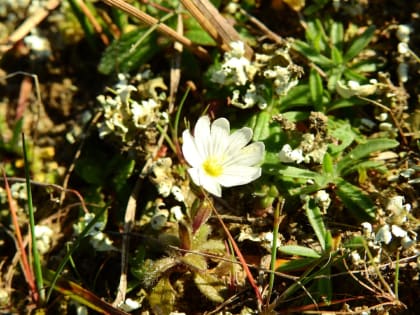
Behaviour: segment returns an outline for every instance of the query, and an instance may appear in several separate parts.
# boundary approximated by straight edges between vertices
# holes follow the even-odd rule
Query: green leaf
[[[344,68],[344,66],[342,65],[336,65],[335,67],[330,70],[332,71],[328,71],[328,77],[329,75],[327,86],[329,91],[334,92],[336,88],[337,83],[341,78],[343,74]]]
[[[339,53],[341,57],[342,53],[344,36],[343,24],[340,22],[333,21],[331,26],[330,29],[330,35],[331,43],[333,46],[334,50],[336,50],[336,53]],[[334,61],[334,56],[333,59]]]
[[[112,73],[122,72],[125,73],[138,69],[143,64],[147,63],[160,49],[160,47],[157,43],[157,37],[155,32],[146,35],[147,30],[139,30],[137,29],[133,31],[122,35],[119,39],[115,41],[105,50],[98,67],[99,72],[108,75]],[[135,44],[137,46],[133,48]]]
[[[317,0],[316,2],[315,0],[313,4],[312,2],[308,3],[308,4],[303,11],[303,12],[305,16],[309,16],[313,15],[322,9],[330,0]]]
[[[324,223],[322,214],[320,208],[316,205],[314,199],[310,199],[306,202],[305,207],[306,213],[309,221],[317,237],[323,251],[326,251],[327,247],[327,241],[328,237],[327,235],[329,232],[326,228]]]
[[[322,166],[323,166],[323,170],[324,174],[328,174],[330,178],[331,177],[335,176],[335,169],[333,163],[333,161],[330,155],[331,154],[325,153]]]
[[[196,19],[192,18],[187,18],[189,19],[184,19],[184,26],[186,30],[184,35],[195,43],[199,45],[214,46],[216,45],[216,43],[213,39],[201,26],[197,21]]]
[[[286,119],[291,122],[297,122],[302,121],[308,119],[309,115],[309,113],[305,111],[290,111],[282,113],[282,116]]]
[[[374,204],[370,198],[364,194],[364,193],[359,187],[355,186],[344,180],[340,180],[337,184],[336,192],[339,197],[342,201],[345,206],[352,216],[359,222],[368,221],[372,220],[375,216],[376,209]]]
[[[180,261],[186,265],[198,271],[202,271],[203,272],[207,270],[207,265],[206,258],[203,256],[198,254],[188,253],[187,254],[180,258]]]
[[[125,159],[122,157],[118,159],[113,160],[119,164],[109,166],[111,167],[115,167],[116,170],[116,174],[112,176],[112,181],[115,186],[114,186],[117,191],[127,184],[127,181],[132,174],[134,170],[136,164],[135,160],[127,159]]]
[[[169,277],[162,277],[153,289],[149,296],[148,301],[152,309],[154,314],[160,315],[164,315],[169,314],[173,311],[175,305],[176,297],[176,293],[172,286],[170,282]]]
[[[209,273],[194,273],[194,281],[197,287],[203,295],[212,301],[217,303],[221,303],[225,300],[222,294],[226,289],[224,282]]]
[[[372,38],[374,34],[375,28],[375,26],[371,25],[373,26],[368,27],[365,32],[358,37],[354,39],[352,43],[349,48],[344,55],[344,62],[348,62],[355,57],[368,45]]]
[[[295,195],[300,195],[304,194],[306,195],[314,193],[319,190],[324,188],[327,186],[328,182],[329,181],[325,180],[323,185],[315,184],[317,183],[310,185],[306,186],[297,188],[293,188],[289,189],[289,191],[290,195],[294,196]]]
[[[376,60],[375,61],[371,60],[362,60],[358,62],[351,65],[350,70],[356,72],[356,73],[375,72],[379,71],[382,66],[383,65]]]
[[[317,71],[313,69],[310,70],[309,81],[309,85],[311,97],[315,110],[323,112],[323,86],[321,77]]]
[[[267,139],[270,135],[269,124],[270,124],[271,116],[267,111],[260,111],[256,116],[255,125],[254,123],[253,130],[253,140],[255,141],[259,141]]]
[[[317,182],[321,177],[322,179],[322,175],[312,171],[291,166],[283,166],[278,169],[278,173],[282,176],[296,178],[307,179],[311,179]]]
[[[352,237],[350,240],[346,241],[343,245],[345,248],[352,249],[357,249],[364,248],[365,244],[365,240],[363,236],[354,236],[356,237]]]
[[[356,135],[348,121],[335,121],[331,119],[328,122],[328,130],[330,131],[330,135],[334,138],[337,139],[340,144],[338,145],[333,144],[329,144],[328,150],[332,155],[336,155],[342,152],[353,142],[356,137]]]
[[[330,59],[326,57],[319,52],[311,46],[303,41],[297,40],[293,43],[293,48],[307,58],[316,64],[324,68],[328,69],[334,66],[334,62]]]
[[[320,271],[317,275],[317,279],[318,279],[316,283],[317,285],[317,292],[320,297],[327,303],[327,305],[331,303],[332,297],[333,289],[331,277],[331,266],[328,265],[328,266]]]
[[[360,162],[353,166],[348,168],[344,171],[342,171],[341,175],[344,176],[345,176],[353,172],[358,171],[362,169],[373,169],[378,170],[382,172],[386,171],[386,169],[384,166],[384,162],[382,161],[376,161],[368,160],[366,161]]]
[[[310,92],[309,85],[303,84],[295,87],[290,90],[286,96],[280,99],[279,111],[282,112],[290,109],[291,108],[299,106],[309,106],[311,101],[310,98]]]
[[[393,148],[399,145],[398,141],[390,139],[382,138],[384,139],[373,139],[369,140],[365,143],[358,145],[353,149],[342,159],[338,162],[337,166],[337,170],[340,175],[345,169],[358,163],[358,160],[369,156],[371,153],[385,150]]]
[[[311,47],[315,48],[316,51],[320,52],[324,51],[327,45],[328,41],[327,37],[326,36],[324,28],[320,19],[313,19],[307,21],[307,25],[306,32],[305,34],[308,41],[311,45]]]
[[[367,81],[366,77],[359,73],[351,69],[347,68],[346,68],[343,73],[346,79],[349,80],[358,81],[356,82],[362,83]]]
[[[333,61],[336,65],[340,65],[343,64],[343,57],[341,52],[337,47],[333,46],[331,48],[331,56]]]
[[[276,271],[281,272],[287,272],[299,270],[304,269],[308,266],[313,264],[319,258],[301,258],[297,259],[293,259],[287,262],[283,263],[277,268],[276,267]]]
[[[314,250],[310,248],[298,245],[287,245],[283,246],[280,246],[278,250],[283,253],[290,255],[305,257],[314,258],[320,258],[321,254]]]
[[[351,97],[347,99],[341,98],[332,102],[330,106],[328,107],[327,112],[331,112],[335,110],[343,108],[359,106],[367,104],[366,103],[366,101],[359,99],[361,98],[355,97]]]
[[[194,44],[210,46],[215,46],[216,44],[212,37],[208,35],[208,33],[201,29],[196,29],[192,30],[187,30],[184,35],[191,40]]]

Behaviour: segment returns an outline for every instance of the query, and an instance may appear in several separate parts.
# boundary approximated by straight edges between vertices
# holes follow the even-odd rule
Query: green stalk
[[[45,294],[43,282],[42,267],[41,268],[40,256],[37,247],[35,233],[35,223],[31,189],[30,180],[29,164],[27,154],[25,139],[24,133],[22,133],[22,143],[24,160],[24,164],[26,183],[27,195],[29,216],[32,247],[33,262],[36,285],[39,293],[40,299],[40,305],[45,301]]]
[[[396,262],[395,269],[394,290],[395,298],[398,299],[399,299],[399,278],[400,260],[400,252],[401,251],[397,250]]]
[[[180,103],[178,110],[177,110],[175,119],[173,131],[175,140],[176,139],[178,139],[178,131],[180,119],[180,117],[183,106],[190,91],[190,87],[188,87],[181,100]]]
[[[270,272],[269,281],[269,285],[267,301],[267,306],[270,302],[270,300],[274,284],[275,274],[275,265],[277,257],[277,243],[279,226],[281,221],[280,213],[280,209],[282,209],[284,204],[284,198],[282,201],[278,200],[277,204],[274,210],[273,234],[272,246],[271,251]]]

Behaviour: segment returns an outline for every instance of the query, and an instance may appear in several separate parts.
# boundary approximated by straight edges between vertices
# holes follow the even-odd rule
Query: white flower
[[[247,145],[252,138],[253,133],[252,129],[245,127],[238,130],[231,135],[229,121],[225,118],[220,118],[211,123],[208,116],[202,116],[197,122],[194,129],[194,138],[188,129],[183,132],[183,142],[182,151],[187,162],[192,166],[188,171],[192,179],[195,184],[201,186],[206,190],[216,196],[221,197],[221,186],[228,187],[243,185],[248,183],[260,177],[261,173],[261,168],[257,165],[262,161],[265,148],[263,142],[257,142]]]

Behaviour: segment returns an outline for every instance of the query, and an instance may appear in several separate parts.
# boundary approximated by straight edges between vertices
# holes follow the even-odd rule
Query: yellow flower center
[[[209,157],[203,162],[202,166],[204,170],[209,176],[216,177],[220,176],[223,172],[223,168],[222,161],[223,160],[218,157]]]

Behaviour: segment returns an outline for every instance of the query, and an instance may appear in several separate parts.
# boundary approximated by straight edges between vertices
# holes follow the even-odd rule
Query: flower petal
[[[217,178],[219,184],[225,187],[230,187],[239,185],[243,185],[255,180],[261,176],[261,167],[256,167],[242,166],[232,165],[225,169],[223,174]]]
[[[253,132],[251,128],[245,127],[235,131],[233,134],[229,136],[229,153],[235,153],[239,150],[244,147],[249,143],[252,138]]]
[[[197,186],[201,186],[200,174],[200,170],[201,169],[193,167],[195,168],[190,168],[189,167],[188,172],[192,180]]]
[[[182,150],[184,157],[189,164],[194,167],[199,167],[204,159],[205,158],[198,150],[195,142],[189,130],[185,130],[182,135],[183,141]]]
[[[224,167],[237,166],[253,166],[257,165],[262,162],[264,154],[265,148],[264,143],[260,142],[254,142],[247,146],[242,148],[224,163]]]
[[[229,146],[229,142],[227,141],[229,137],[230,130],[230,126],[229,121],[225,118],[217,118],[211,125],[211,134],[209,156],[219,156],[223,154]]]
[[[210,120],[208,116],[203,116],[198,119],[198,120],[195,126],[194,131],[194,136],[196,140],[195,142],[197,149],[200,154],[201,157],[208,157],[209,155],[210,139]]]
[[[218,197],[221,197],[221,187],[219,183],[212,177],[206,175],[202,169],[198,168],[191,168],[187,170],[189,174],[194,183],[198,186],[200,186],[210,193]]]

